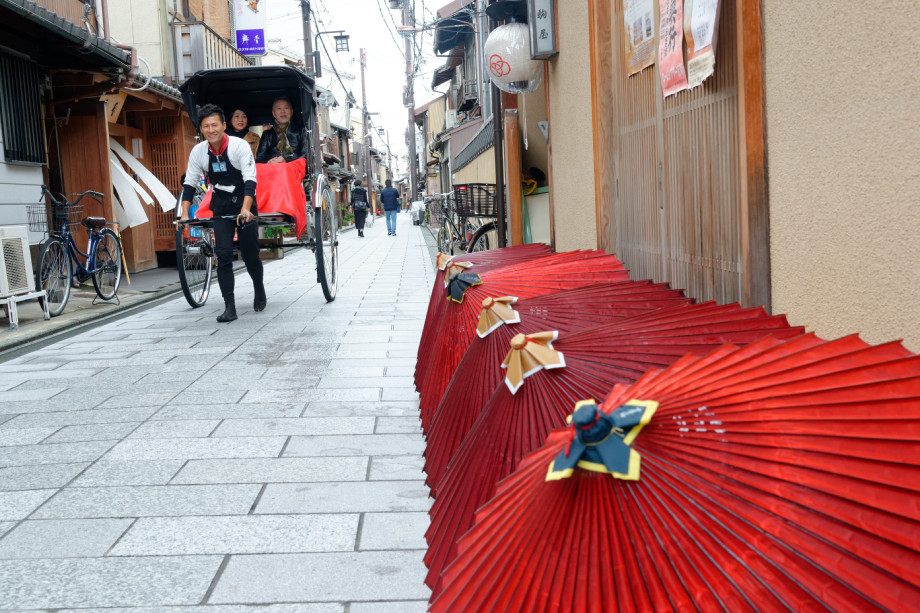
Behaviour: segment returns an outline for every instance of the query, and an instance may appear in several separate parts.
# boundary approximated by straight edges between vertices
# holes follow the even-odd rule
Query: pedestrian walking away
[[[385,182],[385,187],[381,193],[380,198],[383,204],[385,213],[388,235],[396,236],[397,215],[399,211],[400,203],[400,195],[398,190],[392,186],[392,181],[388,178]]]
[[[182,195],[181,220],[187,220],[198,177],[205,174],[212,189],[210,208],[214,216],[213,223],[218,282],[225,304],[225,311],[217,317],[217,322],[229,322],[237,319],[234,294],[234,276],[232,268],[234,231],[237,236],[239,248],[252,281],[255,295],[253,306],[255,311],[262,311],[266,305],[266,296],[263,283],[263,266],[259,257],[258,230],[254,217],[258,212],[255,197],[257,179],[254,156],[246,141],[226,134],[226,119],[222,109],[212,104],[206,104],[199,109],[199,130],[205,140],[194,147],[190,153]]]
[[[355,218],[355,226],[358,232],[358,237],[364,237],[364,231],[365,223],[368,207],[367,193],[360,180],[356,180],[352,189],[350,203],[352,207]]]

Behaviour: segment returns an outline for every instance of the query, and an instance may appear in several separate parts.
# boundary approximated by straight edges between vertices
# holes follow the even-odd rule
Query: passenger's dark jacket
[[[256,155],[256,163],[266,163],[271,159],[279,155],[276,149],[278,142],[278,136],[273,126],[263,132]],[[293,151],[293,155],[285,158],[285,162],[289,162],[295,159],[305,157],[306,153],[307,138],[305,128],[295,129],[293,123],[290,123],[286,131],[287,140]]]

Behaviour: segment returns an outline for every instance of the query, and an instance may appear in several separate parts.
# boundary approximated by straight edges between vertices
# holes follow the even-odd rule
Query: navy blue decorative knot
[[[552,462],[546,476],[547,481],[567,478],[573,474],[576,467],[592,471],[610,474],[615,478],[629,480],[639,480],[641,458],[631,445],[643,427],[649,423],[658,406],[658,402],[650,401],[632,400],[608,414],[600,410],[595,400],[582,400],[576,404],[573,413],[568,419],[572,429],[571,438],[566,447]]]
[[[481,278],[478,274],[462,272],[452,275],[447,283],[447,289],[448,299],[458,303],[462,303],[465,293],[468,288],[482,283]]]

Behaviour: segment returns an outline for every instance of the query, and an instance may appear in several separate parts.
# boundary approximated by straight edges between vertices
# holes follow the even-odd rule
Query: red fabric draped
[[[306,170],[306,159],[300,158],[288,163],[276,164],[256,164],[257,178],[256,197],[260,214],[271,213],[282,213],[294,218],[296,236],[300,237],[306,225],[306,197],[302,185]],[[211,198],[211,190],[209,189],[195,214],[196,219],[205,219],[213,217],[209,205]]]

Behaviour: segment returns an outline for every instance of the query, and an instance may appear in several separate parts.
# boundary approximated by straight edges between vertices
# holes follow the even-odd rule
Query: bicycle
[[[74,202],[68,202],[62,194],[57,196],[42,184],[42,196],[51,200],[51,225],[49,230],[48,209],[43,205],[29,205],[28,210],[30,230],[49,233],[49,237],[40,244],[35,276],[36,286],[46,291],[46,300],[50,316],[58,316],[65,310],[75,278],[80,284],[91,278],[98,298],[107,301],[116,297],[121,277],[123,260],[121,243],[117,233],[107,226],[115,225],[102,217],[83,217],[80,202],[87,194],[101,205],[103,194],[91,190],[83,191]],[[70,226],[78,223],[86,228],[89,233],[86,252],[81,251],[76,245]]]
[[[497,245],[497,226],[494,221],[482,222],[480,218],[494,216],[493,194],[487,189],[492,187],[478,184],[457,185],[453,193],[435,194],[434,198],[439,204],[439,226],[437,242],[439,251],[453,255],[455,243],[462,252],[470,253],[488,250]]]

